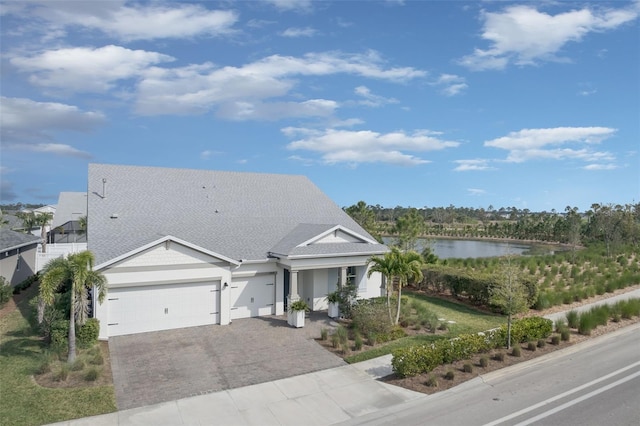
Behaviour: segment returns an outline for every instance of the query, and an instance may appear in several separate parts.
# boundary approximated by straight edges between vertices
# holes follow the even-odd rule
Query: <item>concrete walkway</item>
[[[343,366],[245,387],[201,395],[103,415],[61,422],[56,425],[126,426],[135,425],[279,425],[328,425],[351,420],[383,410],[387,410],[412,400],[430,397],[425,394],[415,392],[375,380],[391,373],[391,354],[357,364]],[[640,298],[640,289],[584,306],[579,310],[585,310],[597,305],[633,298]],[[563,317],[567,312],[559,312],[545,317],[554,320]]]

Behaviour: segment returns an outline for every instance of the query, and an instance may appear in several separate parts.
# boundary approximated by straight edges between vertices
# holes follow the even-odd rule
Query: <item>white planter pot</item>
[[[339,316],[339,303],[329,303],[328,306],[328,316],[332,318],[338,318]]]
[[[300,328],[304,327],[305,319],[305,311],[294,311],[289,314],[289,324],[293,326],[293,327]]]

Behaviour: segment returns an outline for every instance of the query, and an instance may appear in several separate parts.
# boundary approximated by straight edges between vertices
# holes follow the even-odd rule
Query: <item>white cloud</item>
[[[0,133],[4,147],[10,147],[14,148],[26,145],[38,144],[44,141],[50,142],[53,138],[53,133],[59,131],[65,131],[86,132],[91,131],[106,121],[103,114],[99,112],[84,112],[73,106],[59,103],[43,102],[37,102],[29,99],[1,97],[0,106],[0,118],[1,128]]]
[[[579,42],[589,33],[611,30],[637,19],[640,10],[635,6],[617,9],[577,9],[553,15],[538,11],[535,7],[526,5],[508,6],[499,12],[485,12],[482,17],[484,21],[482,37],[490,43],[489,49],[475,49],[473,53],[462,58],[459,63],[474,70],[503,69],[510,63],[521,65],[533,65],[541,61],[564,60],[556,55],[570,42]]]
[[[583,161],[610,161],[615,158],[611,153],[595,151],[592,146],[610,137],[615,133],[616,129],[601,127],[560,127],[556,128],[536,129],[524,129],[517,132],[511,132],[506,136],[484,142],[484,146],[508,150],[508,155],[506,161],[518,163],[536,159],[575,159]],[[579,149],[560,147],[569,144],[587,146]]]
[[[279,35],[290,38],[307,37],[312,37],[317,34],[317,30],[313,28],[309,27],[301,28],[293,28],[293,27],[285,30]]]
[[[271,4],[281,11],[289,11],[308,12],[312,10],[312,0],[266,0],[266,2]]]
[[[447,96],[454,96],[459,94],[468,88],[465,78],[457,75],[449,74],[441,74],[438,79],[429,84],[440,87],[443,94]]]
[[[603,170],[613,170],[618,168],[619,167],[614,164],[590,164],[583,167],[584,170],[596,171]]]
[[[69,145],[66,144],[48,143],[45,144],[27,145],[23,146],[23,148],[31,151],[52,154],[61,156],[82,158],[85,159],[89,159],[93,157],[87,152],[79,150]]]
[[[319,99],[314,99],[302,102],[272,102],[268,103],[241,101],[226,103],[220,106],[216,112],[217,116],[225,119],[242,121],[247,120],[273,121],[284,118],[299,117],[327,117],[332,115],[338,106],[337,102],[329,100]]]
[[[494,168],[489,165],[489,160],[485,159],[470,159],[466,160],[456,160],[453,162],[459,165],[452,170],[456,171],[478,171],[493,170]]]
[[[315,152],[321,155],[323,162],[330,164],[341,163],[346,163],[354,165],[360,163],[386,163],[405,166],[409,166],[427,163],[430,162],[407,152],[422,152],[438,150],[458,146],[459,142],[447,141],[434,137],[427,131],[416,131],[411,134],[399,131],[384,134],[365,130],[361,131],[339,130],[332,129],[318,130],[303,128],[289,128],[282,129],[284,134],[291,138],[301,136],[302,138],[289,143],[287,148],[291,150],[303,150]]]
[[[355,94],[363,98],[363,100],[358,101],[358,104],[373,107],[378,107],[387,104],[394,104],[400,102],[394,98],[388,98],[372,93],[368,87],[364,86],[359,86],[354,89]]]
[[[468,188],[467,191],[470,195],[475,196],[479,196],[484,195],[488,192],[486,190],[474,188]]]
[[[200,5],[192,4],[175,4],[171,5],[155,4],[136,4],[129,7],[124,1],[67,2],[33,1],[21,9],[14,8],[10,13],[21,14],[32,19],[36,17],[47,23],[44,29],[54,37],[64,35],[64,29],[68,27],[79,27],[99,31],[111,37],[126,41],[171,38],[189,38],[203,36],[218,36],[233,32],[233,26],[238,20],[237,12],[229,10],[210,10]]]
[[[175,60],[171,56],[142,50],[131,50],[119,46],[109,45],[99,48],[91,48],[81,47],[52,50],[31,56],[17,56],[10,59],[10,63],[23,72],[30,73],[30,82],[37,85],[79,92],[105,92],[112,88],[117,81],[138,77],[151,65]]]
[[[334,101],[322,100],[310,100],[305,103],[280,101],[267,104],[266,100],[287,96],[298,82],[293,79],[305,76],[324,76],[342,73],[395,82],[404,82],[424,75],[423,71],[408,67],[402,68],[387,68],[377,52],[370,51],[365,54],[345,54],[338,52],[310,53],[300,57],[273,55],[240,67],[218,67],[210,63],[170,69],[152,67],[145,72],[138,86],[136,112],[146,115],[203,113],[213,108],[219,108],[218,114],[225,118],[243,120],[251,118],[272,119],[284,117],[288,111],[295,116],[326,116],[329,111],[338,107]],[[268,110],[269,106],[275,109],[269,118]],[[301,108],[296,114],[296,105]]]

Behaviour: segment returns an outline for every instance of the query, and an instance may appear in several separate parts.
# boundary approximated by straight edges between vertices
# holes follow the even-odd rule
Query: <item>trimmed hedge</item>
[[[88,348],[94,345],[98,340],[100,326],[98,318],[89,318],[83,325],[79,327],[76,336],[77,343],[79,347],[84,348]]]
[[[483,333],[473,334],[464,334],[449,340],[440,340],[428,345],[421,345],[398,349],[392,353],[392,369],[399,377],[407,377],[430,372],[438,366],[447,363],[470,358],[473,354],[485,352],[497,347],[506,346],[507,328],[504,324],[500,328]],[[512,340],[519,343],[545,338],[551,335],[553,326],[553,321],[540,317],[531,317],[512,322]]]

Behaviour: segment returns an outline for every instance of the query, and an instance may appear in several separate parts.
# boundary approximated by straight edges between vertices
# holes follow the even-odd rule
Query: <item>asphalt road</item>
[[[528,362],[487,374],[450,390],[393,407],[343,423],[347,425],[463,425],[501,426],[506,425],[552,425],[609,426],[640,425],[640,324],[617,331]]]

